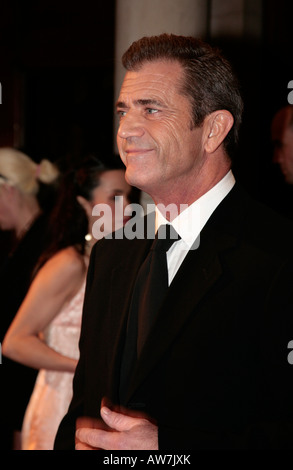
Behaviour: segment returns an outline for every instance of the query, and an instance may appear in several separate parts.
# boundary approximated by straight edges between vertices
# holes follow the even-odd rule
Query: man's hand
[[[87,418],[80,418],[77,423],[76,438],[76,450],[143,450],[158,450],[158,427],[145,418],[129,416],[109,409],[108,407],[102,406],[101,411],[102,420]]]

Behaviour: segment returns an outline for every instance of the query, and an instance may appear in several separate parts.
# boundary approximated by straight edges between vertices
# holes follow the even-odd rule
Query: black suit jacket
[[[189,449],[293,448],[293,366],[288,363],[288,342],[293,339],[293,268],[291,250],[293,230],[292,223],[254,201],[236,184],[211,217],[201,233],[199,248],[189,252],[170,286],[168,294],[130,380],[124,405],[129,408],[142,410],[157,423],[159,430],[159,450]],[[74,449],[75,420],[79,416],[98,417],[101,399],[106,396],[115,404],[119,404],[119,375],[130,300],[137,272],[147,253],[152,240],[113,240],[100,241],[94,247],[89,268],[80,345],[80,359],[74,379],[74,395],[69,411],[60,426],[55,443],[55,449]]]

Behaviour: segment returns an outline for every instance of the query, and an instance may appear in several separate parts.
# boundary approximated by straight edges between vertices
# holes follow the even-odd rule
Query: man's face
[[[189,186],[199,172],[202,165],[203,146],[202,141],[202,128],[193,128],[192,124],[191,105],[188,99],[178,91],[183,79],[183,69],[179,63],[172,61],[156,61],[144,64],[139,71],[130,71],[126,73],[117,104],[117,111],[120,118],[120,124],[117,136],[118,149],[122,160],[126,166],[126,179],[130,184],[139,188],[150,194],[155,201],[163,198],[166,193],[178,194]]]

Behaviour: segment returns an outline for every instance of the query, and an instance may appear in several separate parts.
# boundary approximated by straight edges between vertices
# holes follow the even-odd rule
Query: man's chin
[[[132,165],[131,166],[129,165],[126,170],[125,174],[125,178],[128,184],[137,188],[144,191],[146,190],[144,188],[147,183],[141,173],[138,169],[134,169]]]

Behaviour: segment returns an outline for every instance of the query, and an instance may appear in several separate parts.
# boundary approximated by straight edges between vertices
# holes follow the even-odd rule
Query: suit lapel
[[[130,380],[128,398],[129,400],[136,389],[144,380],[168,348],[192,315],[196,315],[196,307],[199,303],[209,292],[212,287],[222,274],[224,269],[220,260],[220,254],[234,247],[241,232],[243,214],[237,206],[235,211],[235,200],[239,199],[243,201],[238,191],[232,190],[230,196],[228,195],[225,202],[221,204],[217,210],[217,214],[212,217],[202,232],[199,248],[189,252],[173,280],[164,303],[158,315],[157,320],[143,349],[139,360]]]
[[[142,239],[127,240],[129,245],[123,245],[124,254],[122,262],[113,269],[111,278],[110,289],[112,293],[110,297],[109,320],[109,328],[116,331],[114,342],[109,350],[110,357],[108,363],[111,370],[115,371],[111,376],[110,390],[118,390],[118,378],[120,374],[120,363],[123,351],[126,334],[128,316],[134,284],[140,267],[147,255],[153,240],[152,238],[148,239],[146,232],[150,236],[154,236],[154,214],[151,214],[140,221],[141,227],[137,228],[138,233],[144,234]],[[116,289],[119,285],[119,290]]]
[[[162,307],[158,314],[157,319],[145,344],[135,370],[130,381],[129,398],[135,390],[156,364],[160,358],[170,346],[175,337],[180,334],[180,330],[184,327],[190,316],[194,314],[196,306],[201,300],[206,295],[217,280],[221,276],[222,270],[221,264],[218,256],[211,244],[207,243],[205,247],[189,252],[178,272],[174,278]],[[178,294],[178,292],[184,292],[184,296]]]

